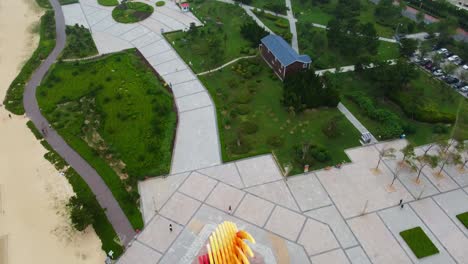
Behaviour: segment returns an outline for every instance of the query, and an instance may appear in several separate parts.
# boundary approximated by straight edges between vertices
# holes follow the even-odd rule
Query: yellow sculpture
[[[252,243],[256,243],[251,235],[245,231],[239,230],[234,222],[225,221],[216,228],[209,238],[209,242],[207,246],[208,255],[199,257],[199,264],[251,264],[246,256],[253,257],[254,255],[250,247],[242,240],[246,239]]]

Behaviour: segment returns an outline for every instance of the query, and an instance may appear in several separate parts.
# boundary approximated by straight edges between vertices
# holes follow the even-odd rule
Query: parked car
[[[465,86],[461,88],[460,91],[466,93],[468,92],[468,86]]]
[[[448,60],[452,62],[457,61],[455,60],[460,60],[460,57],[458,55],[454,55],[448,58]]]
[[[447,84],[454,84],[459,82],[459,79],[455,77],[451,76],[447,76],[444,80]]]
[[[443,56],[446,58],[448,58],[454,55],[453,53],[447,52],[448,53],[443,53]]]
[[[452,86],[456,89],[461,89],[463,87],[468,85],[467,83],[462,81],[462,82],[457,83]]]
[[[468,70],[468,64],[466,64],[461,67],[465,70]]]
[[[440,69],[436,69],[438,70],[433,71],[433,75],[436,76],[440,76],[444,75],[444,72]]]
[[[455,64],[459,66],[464,64],[466,62],[461,59],[458,60],[454,61]]]
[[[432,63],[432,61],[428,59],[425,59],[419,63],[421,66],[425,66],[430,63]]]
[[[429,64],[428,62],[425,66],[424,64],[424,67],[429,70],[430,69],[435,65],[431,62]]]
[[[442,48],[438,50],[437,53],[439,54],[443,54],[448,52],[449,51],[445,48]]]

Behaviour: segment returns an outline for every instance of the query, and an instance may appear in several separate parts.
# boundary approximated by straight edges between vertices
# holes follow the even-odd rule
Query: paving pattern
[[[154,13],[148,18],[138,23],[128,24],[122,24],[114,21],[111,14],[113,7],[107,7],[99,5],[96,0],[82,0],[79,4],[67,5],[65,9],[66,23],[70,25],[77,23],[89,28],[100,54],[110,53],[136,47],[148,62],[171,87],[174,95],[179,117],[171,169],[171,174],[183,172],[216,165],[221,163],[220,149],[215,108],[212,100],[207,91],[190,68],[178,55],[162,35],[165,32],[188,29],[191,23],[202,25],[192,13],[182,13],[172,1],[166,1],[166,5],[162,7],[155,7]],[[154,6],[156,0],[144,1]]]
[[[442,192],[431,184],[424,172],[422,176],[432,188],[431,194],[427,193],[419,199],[415,181],[400,181],[405,177],[415,177],[412,173],[400,174],[392,189],[388,188],[393,178],[396,167],[391,167],[402,157],[400,152],[395,159],[384,159],[378,171],[374,170],[378,160],[378,149],[389,148],[402,149],[407,143],[404,139],[379,144],[345,150],[352,162],[339,169],[321,170],[284,178],[271,155],[265,155],[160,178],[149,179],[139,184],[146,227],[136,238],[118,263],[134,263],[142,258],[140,254],[146,254],[162,263],[191,263],[216,225],[226,220],[234,221],[242,228],[252,233],[258,242],[251,247],[269,263],[464,263],[468,261],[467,251],[468,235],[465,227],[456,219],[456,215],[468,210],[468,193],[460,187],[448,192]],[[399,235],[401,231],[420,225],[439,250],[439,254],[418,260]],[[399,199],[405,200],[404,208],[399,207]],[[173,231],[169,231],[169,224],[173,224]]]

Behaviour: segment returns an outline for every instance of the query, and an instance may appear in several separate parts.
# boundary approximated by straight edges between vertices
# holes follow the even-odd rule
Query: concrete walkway
[[[289,20],[290,30],[290,31],[292,35],[291,44],[293,49],[298,53],[299,53],[298,41],[296,25],[296,20],[293,13],[292,8],[291,0],[285,0],[286,6],[288,8],[287,13],[287,19]]]
[[[51,66],[57,59],[64,48],[66,39],[65,30],[65,22],[61,7],[57,0],[50,0],[55,13],[56,33],[56,45],[51,53],[34,73],[25,88],[23,103],[25,108],[26,114],[39,130],[47,129],[47,137],[43,137],[51,146],[84,180],[89,186],[95,195],[101,207],[105,209],[105,214],[120,238],[121,242],[125,245],[132,239],[135,233],[130,223],[105,183],[93,168],[76,152],[69,146],[53,128],[48,128],[48,122],[41,113],[36,98],[36,89]]]
[[[343,113],[343,114],[353,125],[361,134],[366,133],[370,133],[367,128],[364,127],[364,126],[351,112],[340,102],[337,107],[339,111]],[[375,137],[371,134],[372,140],[371,138],[371,143],[376,143],[378,142]]]
[[[245,56],[237,58],[214,69],[200,73],[196,74],[199,76],[201,76],[210,73],[215,72],[219,70],[236,62],[240,60],[245,59],[254,58],[258,56],[256,55],[252,55],[254,56]]]

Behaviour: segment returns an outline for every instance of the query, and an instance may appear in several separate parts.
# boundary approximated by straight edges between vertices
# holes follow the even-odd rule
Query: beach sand
[[[21,116],[10,116],[3,106],[0,109],[0,264],[23,264],[32,263],[45,264],[64,263],[68,264],[83,263],[104,263],[105,254],[101,249],[101,242],[91,227],[81,234],[72,229],[66,211],[65,205],[68,199],[73,193],[72,189],[65,178],[59,174],[49,162],[42,157],[46,151],[34,137],[26,125],[27,119]],[[42,12],[33,0],[0,0],[0,102],[2,102],[7,89],[23,64],[33,52],[38,42],[38,35],[31,32],[38,22]]]

